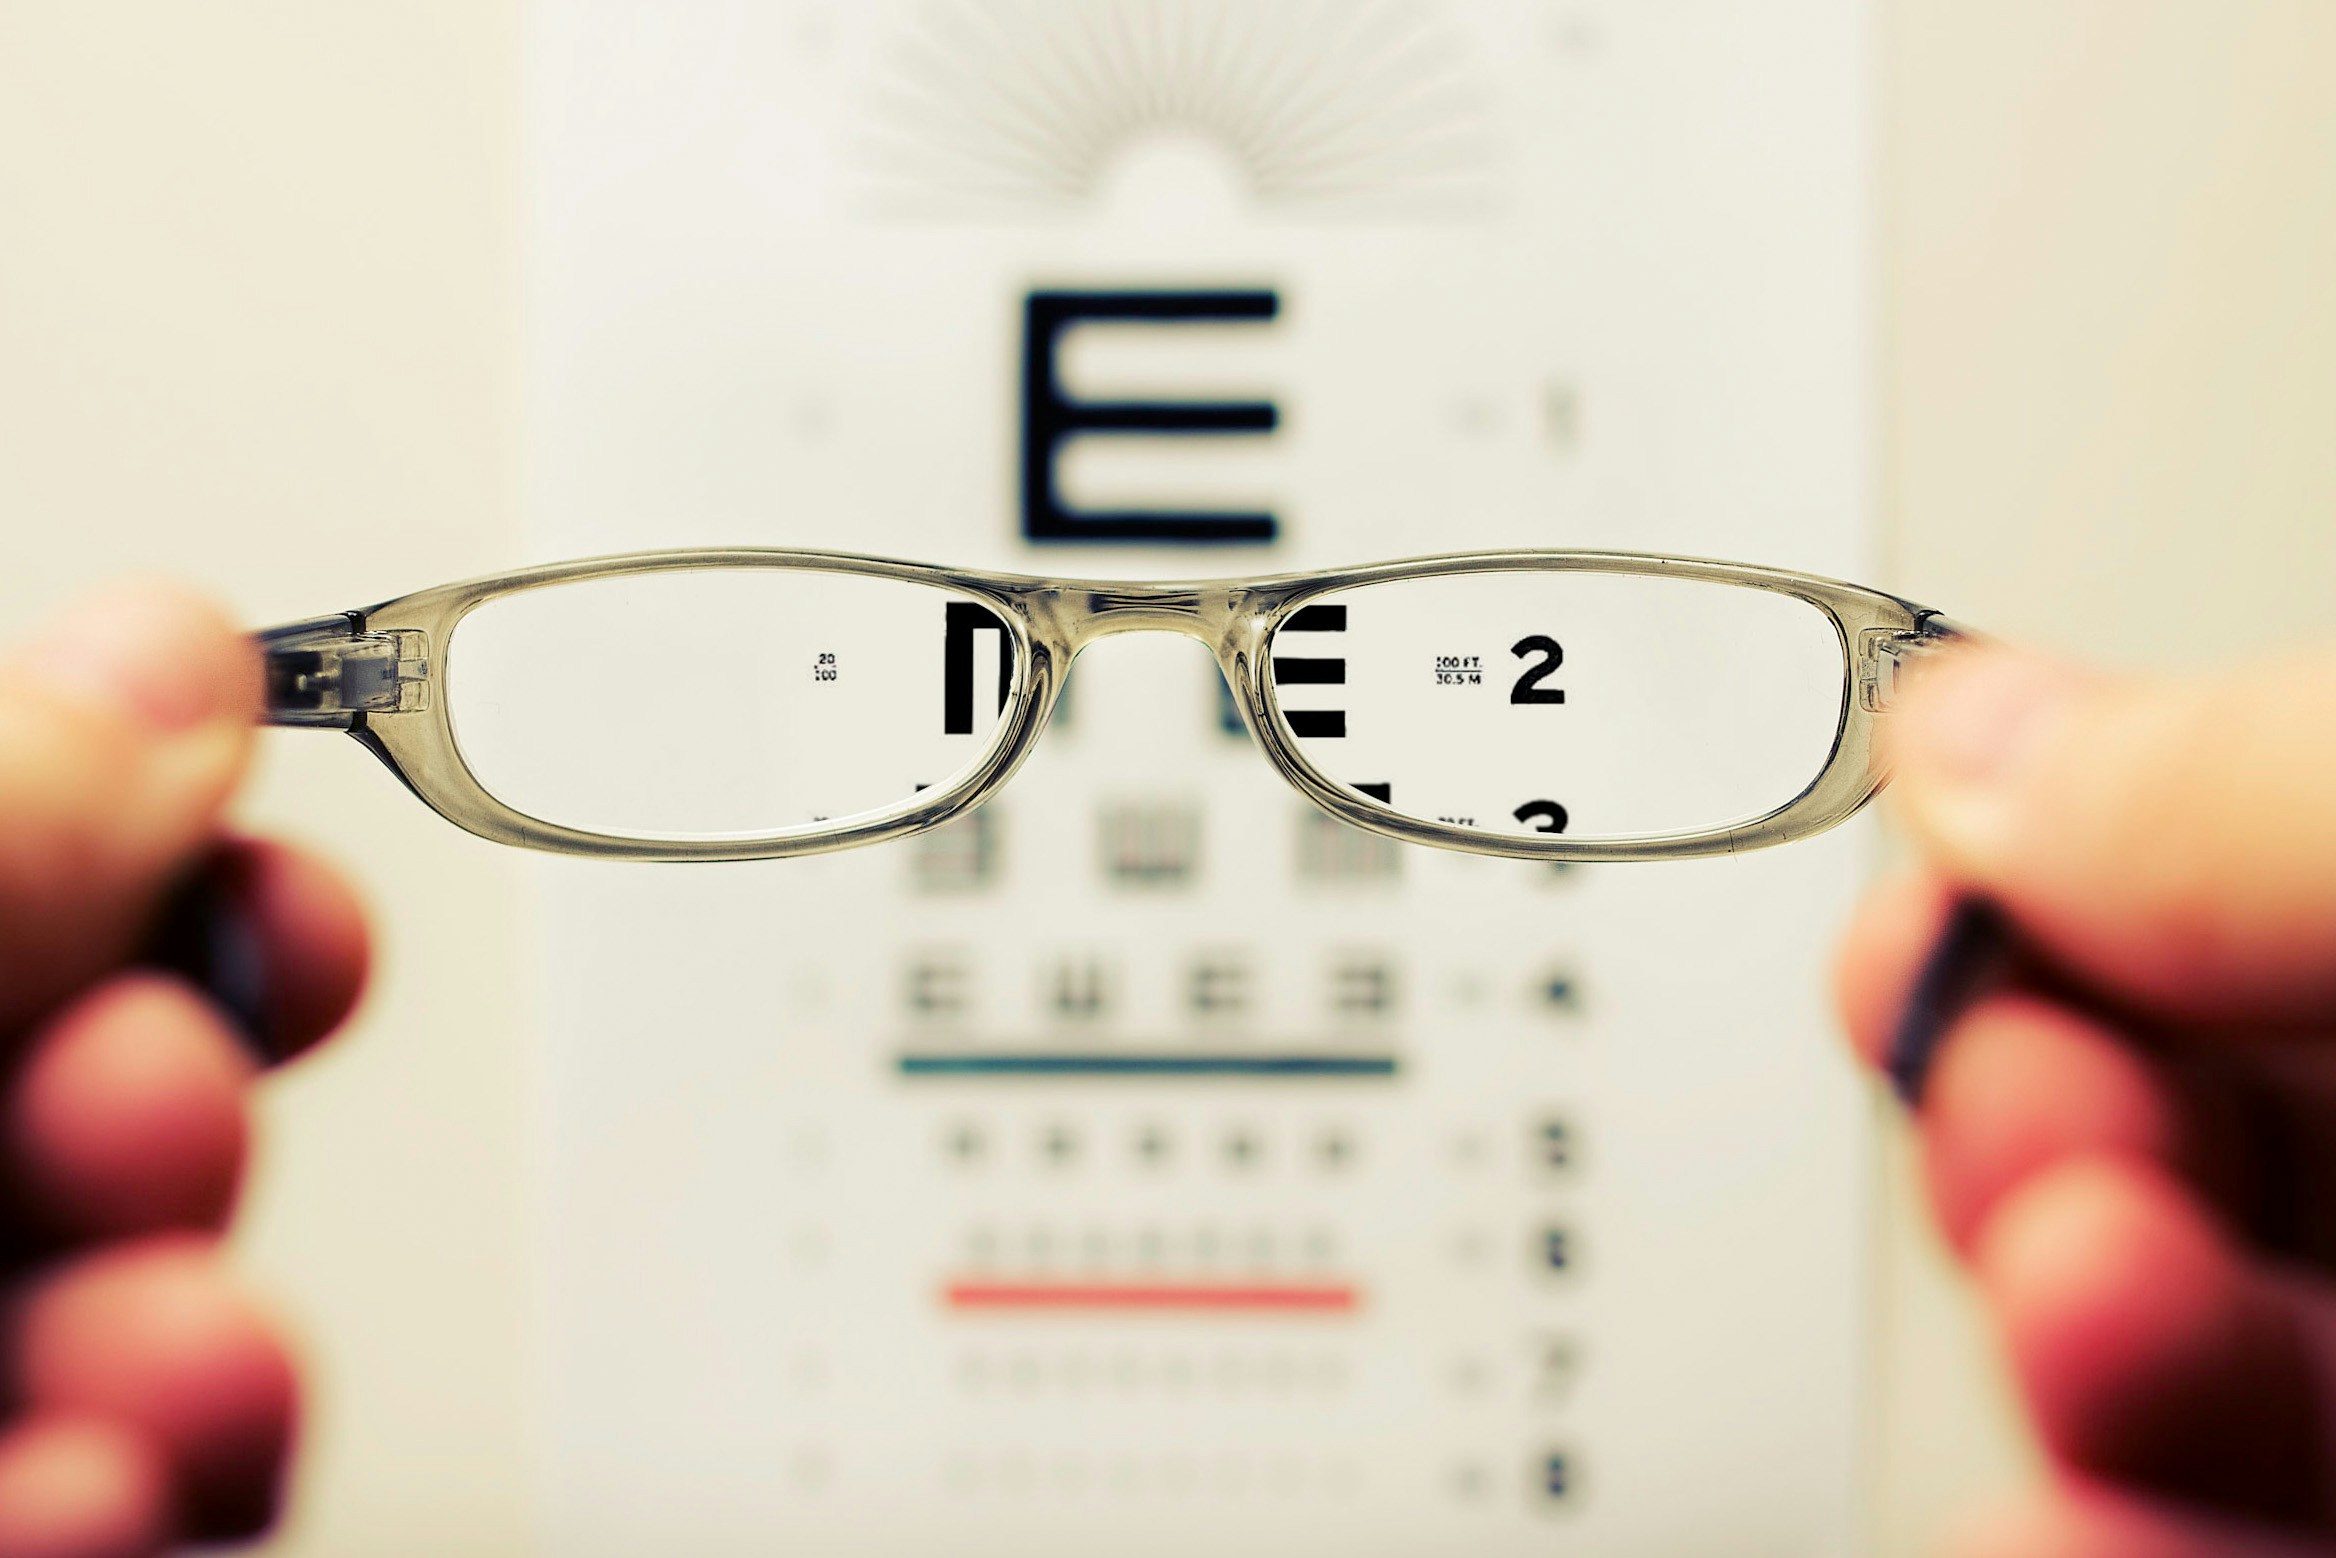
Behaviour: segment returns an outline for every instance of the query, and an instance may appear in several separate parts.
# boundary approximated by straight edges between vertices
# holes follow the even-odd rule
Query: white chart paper
[[[1855,1552],[1865,1116],[1822,1000],[1822,958],[1859,878],[1863,828],[1735,860],[1561,870],[1394,846],[1314,815],[1227,726],[1216,667],[1189,641],[1141,634],[1092,647],[1031,766],[983,813],[925,839],[821,859],[693,868],[546,862],[545,1523],[553,1554],[832,1555],[1823,1555]],[[531,13],[529,517],[538,558],[694,544],[823,547],[1081,577],[1206,577],[1514,546],[1650,549],[1869,575],[1868,14],[1862,0],[1545,4],[1501,0],[862,0],[858,3],[548,0]],[[1272,409],[1207,436],[1146,433],[1145,415],[1192,404]],[[1113,403],[1155,407],[1114,437],[1079,420]]]

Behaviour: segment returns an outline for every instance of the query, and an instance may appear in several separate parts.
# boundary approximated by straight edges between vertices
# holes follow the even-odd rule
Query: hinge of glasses
[[[357,715],[413,712],[427,708],[428,667],[424,634],[414,630],[359,632],[352,617],[338,616],[276,629],[262,635],[269,723],[284,725],[319,725],[350,729]]]
[[[1887,713],[1907,674],[1923,660],[1966,635],[1940,617],[1930,613],[1911,630],[1879,628],[1861,632],[1858,681],[1861,706],[1869,713]]]

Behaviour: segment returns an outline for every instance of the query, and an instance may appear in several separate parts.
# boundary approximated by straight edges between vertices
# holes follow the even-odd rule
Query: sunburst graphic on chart
[[[872,88],[854,161],[869,203],[896,214],[979,219],[1074,212],[1095,202],[1131,151],[1180,138],[1209,145],[1255,207],[1296,215],[1468,216],[1493,203],[1498,145],[1489,84],[1444,6],[1431,0],[925,0],[887,50]]]

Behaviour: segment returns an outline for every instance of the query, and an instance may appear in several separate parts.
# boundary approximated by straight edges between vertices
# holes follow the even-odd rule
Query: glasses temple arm
[[[1876,714],[1888,712],[1899,693],[1904,679],[1934,653],[1961,644],[1984,642],[1982,635],[1928,608],[1916,608],[1917,616],[1911,629],[1887,628],[1871,629],[1860,635],[1860,663],[1855,674],[1859,695],[1865,709]]]
[[[265,704],[261,722],[272,725],[356,730],[369,714],[410,712],[427,707],[429,665],[423,635],[411,630],[365,632],[363,614],[349,611],[274,628],[253,635],[264,664]]]
[[[1953,620],[1935,610],[1924,609],[1920,612],[1916,625],[1917,643],[1924,648],[1943,647],[1950,642],[1970,643],[1983,641],[1983,636],[1974,629]]]

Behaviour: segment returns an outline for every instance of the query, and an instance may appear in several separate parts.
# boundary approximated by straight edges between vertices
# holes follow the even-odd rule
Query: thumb
[[[1883,736],[1903,815],[1951,878],[2000,904],[2041,952],[2106,993],[2178,1019],[2296,1022],[2336,1018],[2336,655],[2298,655],[2209,677],[2111,678],[2000,649],[1982,647],[1948,657],[1911,687]]]
[[[69,612],[0,662],[0,1028],[19,1024],[125,959],[137,945],[160,896],[214,833],[221,807],[246,763],[258,698],[258,660],[245,639],[214,606],[174,585],[147,583],[119,587]]]

